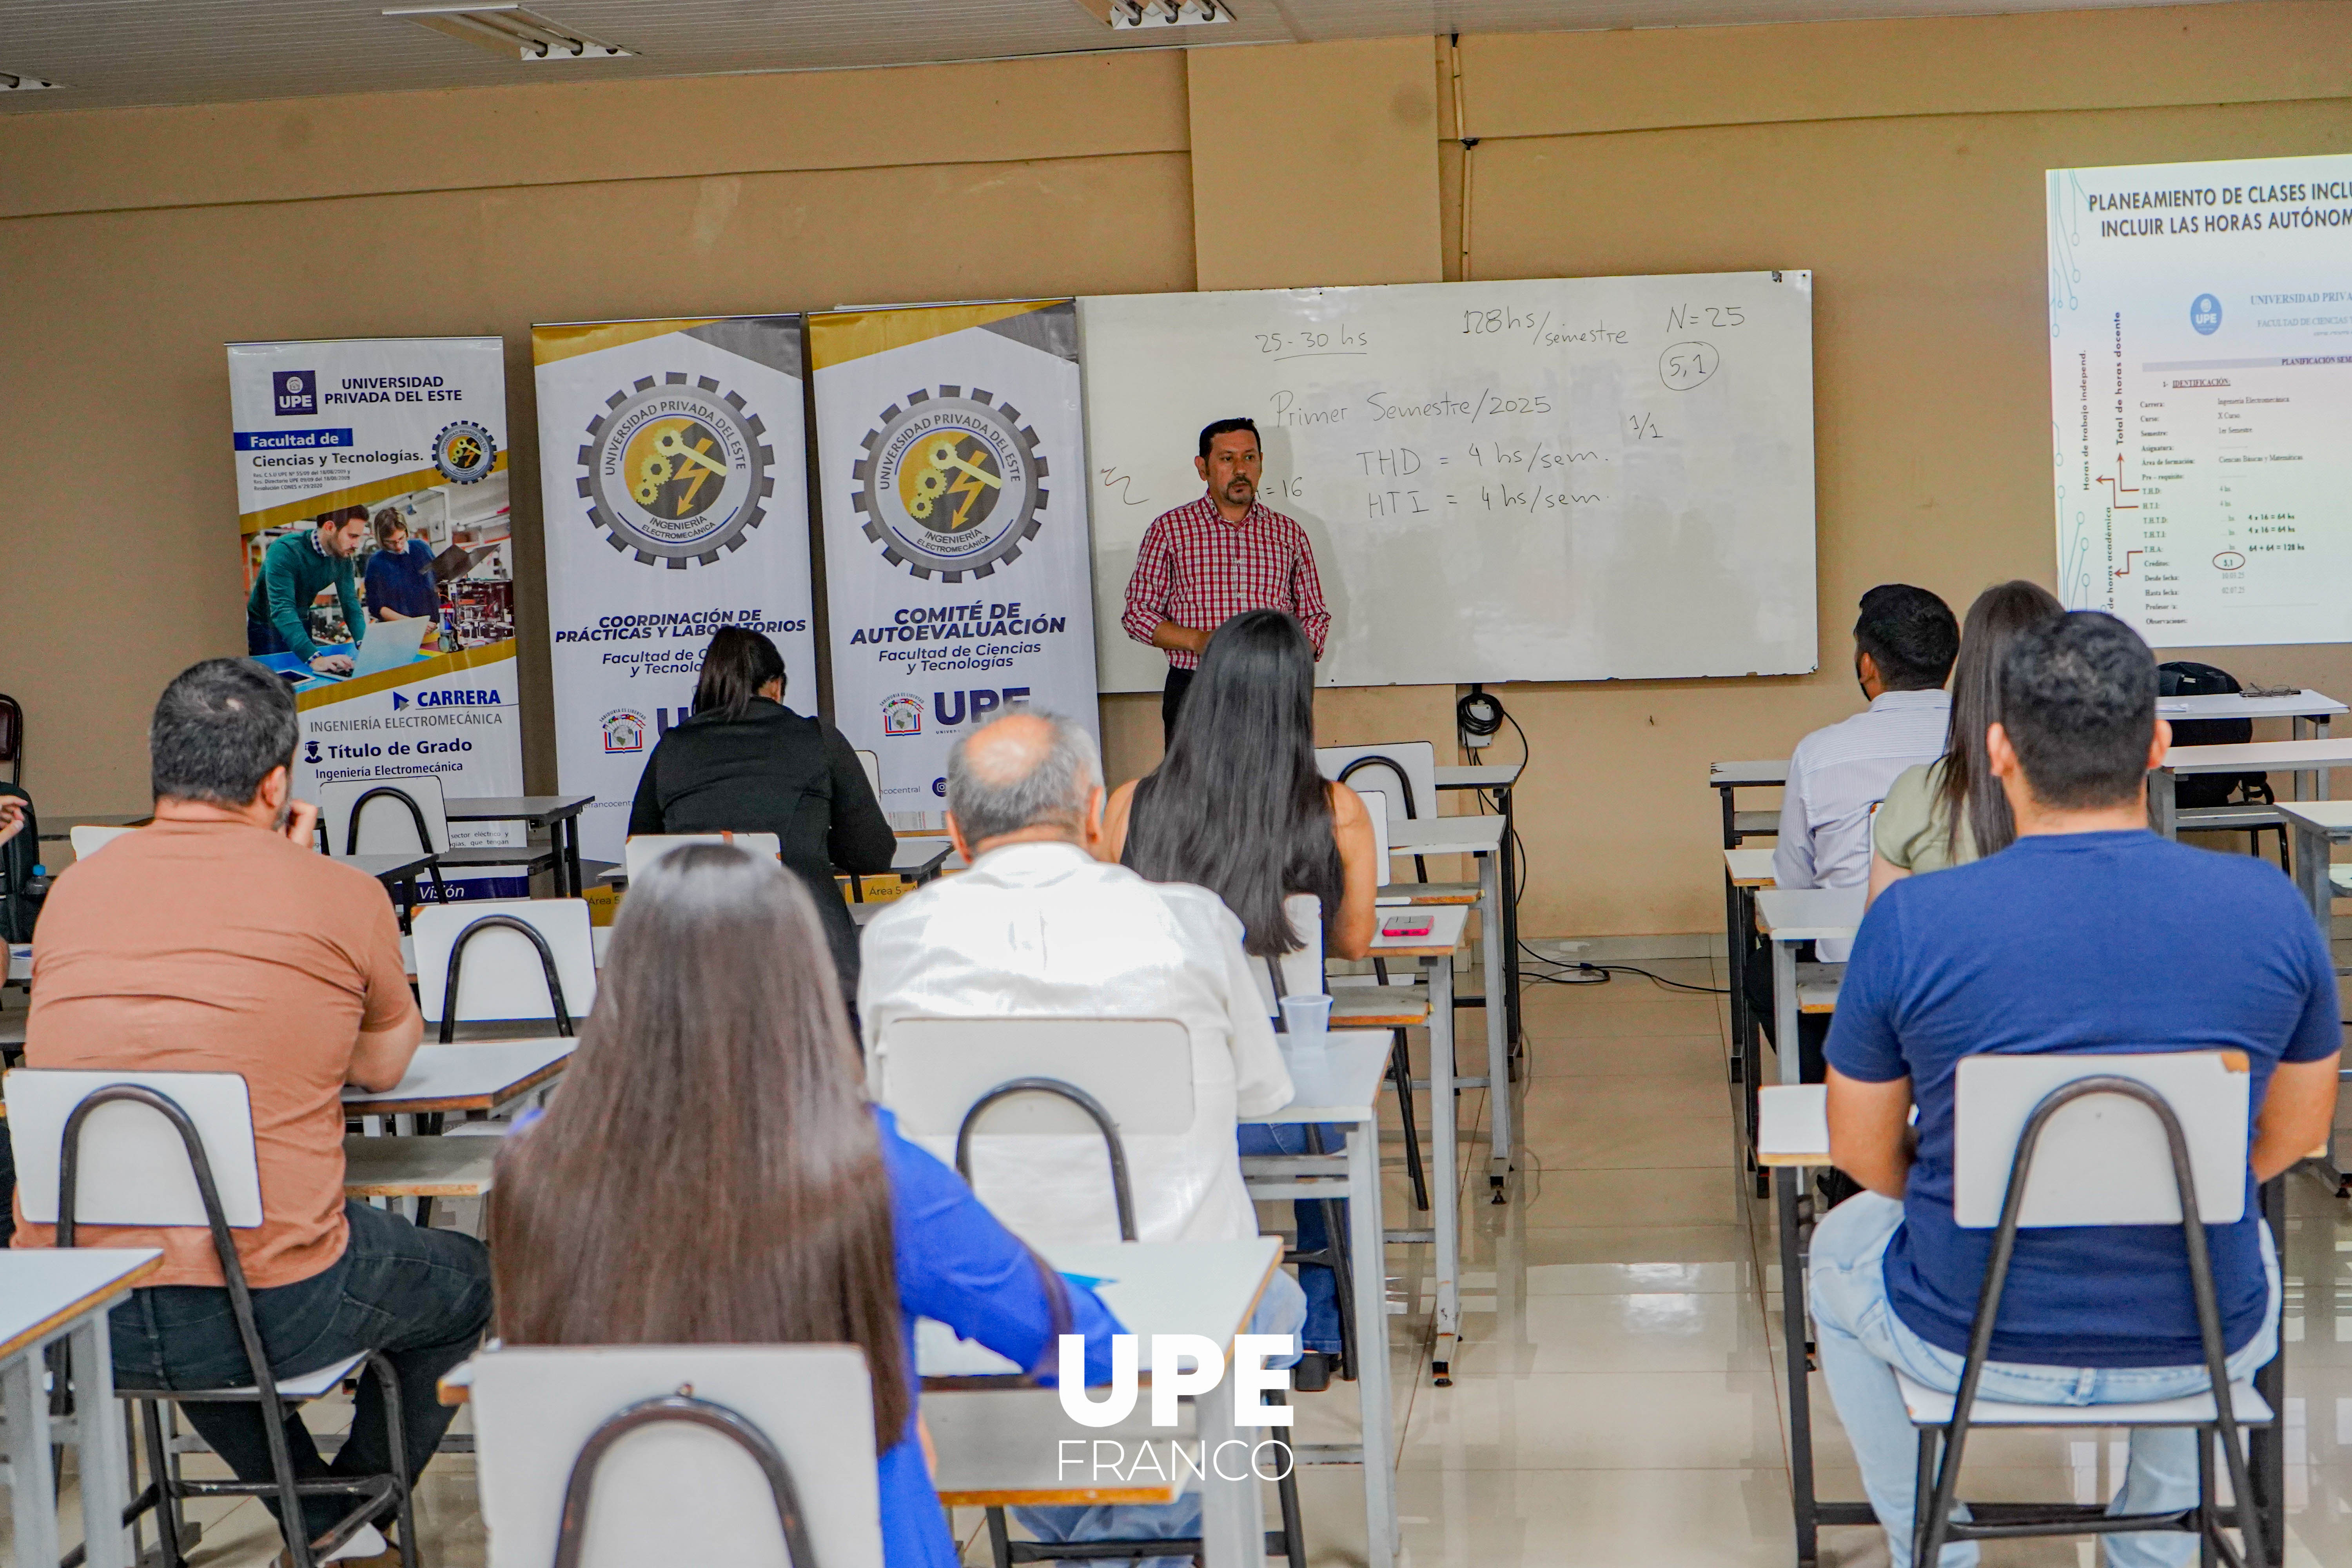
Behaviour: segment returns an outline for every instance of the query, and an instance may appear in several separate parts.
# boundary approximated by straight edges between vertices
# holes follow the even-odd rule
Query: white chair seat
[[[2215,1420],[2215,1402],[2210,1391],[2179,1398],[2144,1402],[2080,1405],[2052,1405],[2004,1403],[1978,1398],[1970,1418],[1972,1426],[2099,1426],[2189,1425]],[[1916,1426],[1939,1426],[1950,1422],[1957,1395],[1927,1387],[1897,1370],[1897,1380],[1909,1417]],[[2233,1417],[2242,1425],[2263,1425],[2274,1419],[2273,1410],[2249,1383],[2240,1382],[2231,1385]]]

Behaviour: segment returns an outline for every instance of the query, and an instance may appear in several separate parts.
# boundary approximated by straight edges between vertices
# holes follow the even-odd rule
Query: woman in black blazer
[[[647,761],[633,804],[629,834],[776,833],[783,865],[805,883],[818,905],[846,998],[854,1005],[857,974],[857,934],[835,880],[835,869],[864,875],[889,870],[897,842],[853,748],[835,728],[782,706],[786,670],[779,650],[765,635],[728,625],[715,634],[701,666],[692,715],[663,736]]]

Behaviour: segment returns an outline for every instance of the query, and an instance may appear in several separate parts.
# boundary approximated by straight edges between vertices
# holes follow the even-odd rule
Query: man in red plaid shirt
[[[1256,426],[1247,417],[1216,421],[1202,429],[1195,468],[1208,487],[1203,498],[1160,515],[1147,529],[1128,589],[1122,625],[1131,638],[1168,651],[1170,668],[1163,696],[1163,723],[1168,735],[1211,635],[1225,619],[1251,609],[1274,608],[1287,612],[1298,622],[1320,658],[1330,622],[1307,534],[1297,522],[1256,502],[1263,461]]]

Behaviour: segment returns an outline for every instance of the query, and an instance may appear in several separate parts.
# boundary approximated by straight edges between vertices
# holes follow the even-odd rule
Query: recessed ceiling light
[[[593,38],[547,18],[518,4],[386,8],[384,16],[405,19],[499,54],[530,61],[631,58],[635,51]]]
[[[49,79],[0,70],[0,91],[54,89],[62,88],[64,84]]]
[[[1234,13],[1223,0],[1076,0],[1084,9],[1116,30],[1139,29],[1221,24],[1234,20]]]

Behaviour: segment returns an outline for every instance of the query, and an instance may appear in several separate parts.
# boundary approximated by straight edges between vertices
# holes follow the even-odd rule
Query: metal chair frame
[[[451,943],[443,999],[443,1012],[439,1026],[439,1044],[454,1043],[463,954],[473,937],[488,929],[517,931],[530,942],[540,958],[560,1037],[573,1037],[574,1026],[566,1004],[555,960],[543,933],[520,917],[501,912],[484,916],[467,924]]]
[[[1372,753],[1355,758],[1341,769],[1337,782],[1346,784],[1354,773],[1368,767],[1386,768],[1394,776],[1402,795],[1407,820],[1418,820],[1419,815],[1410,779],[1402,763],[1384,754]],[[1413,857],[1416,879],[1424,882],[1428,880],[1424,855],[1417,853]]]
[[[690,1384],[675,1394],[646,1399],[623,1408],[601,1423],[579,1450],[567,1479],[553,1568],[580,1568],[595,1479],[602,1462],[614,1444],[629,1435],[656,1425],[683,1424],[715,1432],[745,1451],[759,1466],[767,1483],[793,1568],[821,1568],[807,1535],[806,1518],[789,1464],[771,1439],[752,1422],[730,1407],[692,1396]]]
[[[1138,1240],[1124,1143],[1112,1119],[1098,1100],[1076,1085],[1052,1078],[1028,1076],[996,1086],[973,1102],[959,1123],[954,1166],[969,1185],[971,1181],[970,1146],[975,1122],[983,1112],[1003,1100],[1027,1093],[1051,1094],[1079,1107],[1094,1122],[1105,1140],[1122,1242]],[[1151,1557],[1198,1555],[1203,1547],[1200,1537],[1061,1542],[1014,1542],[1010,1538],[1003,1507],[992,1505],[985,1511],[994,1568],[1010,1568],[1013,1563],[1097,1559],[1134,1561]],[[1306,1568],[1306,1550],[1294,1462],[1276,1484],[1283,1530],[1265,1533],[1264,1552],[1284,1557],[1290,1568]],[[574,1568],[559,1561],[558,1568]]]
[[[2217,1297],[2186,1136],[2165,1097],[2145,1083],[2118,1076],[2102,1075],[2075,1079],[2046,1094],[2032,1112],[2019,1138],[1950,1421],[1919,1425],[1913,1563],[1932,1564],[1947,1542],[2162,1531],[2186,1531],[2200,1536],[2201,1562],[2238,1568],[2270,1563],[2234,1410]],[[2109,1515],[2100,1504],[1978,1506],[1979,1520],[1951,1520],[1962,1457],[2012,1257],[2033,1155],[2047,1124],[2057,1111],[2076,1100],[2111,1094],[2137,1101],[2153,1111],[2167,1134],[2182,1220],[2182,1232],[2207,1370],[2216,1406],[2213,1419],[2198,1423],[2200,1500],[2196,1508],[2163,1514]],[[2226,1509],[2217,1500],[2211,1456],[2217,1441],[2223,1451],[2236,1502]],[[2245,1538],[2242,1555],[2222,1532],[2233,1521]],[[1930,1494],[1929,1507],[1916,1507],[1917,1498]]]
[[[172,1391],[118,1389],[117,1397],[139,1403],[149,1451],[151,1482],[132,1502],[127,1517],[155,1509],[163,1568],[182,1568],[180,1503],[186,1498],[275,1497],[279,1504],[280,1529],[295,1568],[313,1568],[326,1554],[349,1541],[387,1501],[395,1505],[403,1568],[417,1568],[410,1485],[404,1471],[340,1479],[298,1480],[281,1421],[262,1421],[274,1478],[268,1482],[189,1481],[174,1474],[167,1460],[159,1408],[162,1404],[251,1404],[279,1412],[302,1402],[281,1394],[259,1334],[250,1292],[201,1137],[188,1113],[168,1096],[142,1086],[120,1083],[92,1091],[70,1111],[62,1133],[57,1244],[62,1249],[76,1246],[79,1132],[91,1112],[112,1101],[141,1104],[162,1114],[181,1138],[204,1205],[238,1333],[254,1380],[251,1390]],[[397,1374],[382,1353],[370,1352],[364,1363],[383,1391],[387,1437],[396,1466],[404,1466],[406,1448]],[[314,1543],[302,1531],[304,1497],[355,1496],[358,1504]]]
[[[349,811],[346,827],[344,853],[346,857],[357,854],[356,841],[362,816],[366,804],[380,797],[394,798],[406,807],[415,830],[420,852],[436,853],[421,806],[407,792],[393,785],[376,785],[364,792],[354,800]],[[450,901],[439,866],[427,867],[427,876],[435,887],[438,900],[446,905]]]
[[[1285,1262],[1324,1267],[1332,1272],[1337,1289],[1341,1336],[1340,1376],[1352,1381],[1357,1372],[1357,1335],[1352,1279],[1352,1262],[1345,1239],[1347,1233],[1341,1200],[1319,1199],[1327,1237],[1324,1247],[1309,1250],[1295,1247],[1285,1250]],[[1416,1191],[1420,1191],[1422,1176],[1408,1082],[1401,1091],[1406,1131],[1406,1139]],[[1274,1026],[1277,1034],[1286,1033],[1286,1022],[1278,1009],[1283,983],[1278,958],[1269,956],[1265,959],[1278,999]],[[1306,1125],[1310,1154],[1326,1154],[1322,1125],[1310,1123]],[[1396,1047],[1392,1047],[1389,1078],[1396,1079]],[[1402,1046],[1402,1031],[1395,1031],[1398,1047]]]

